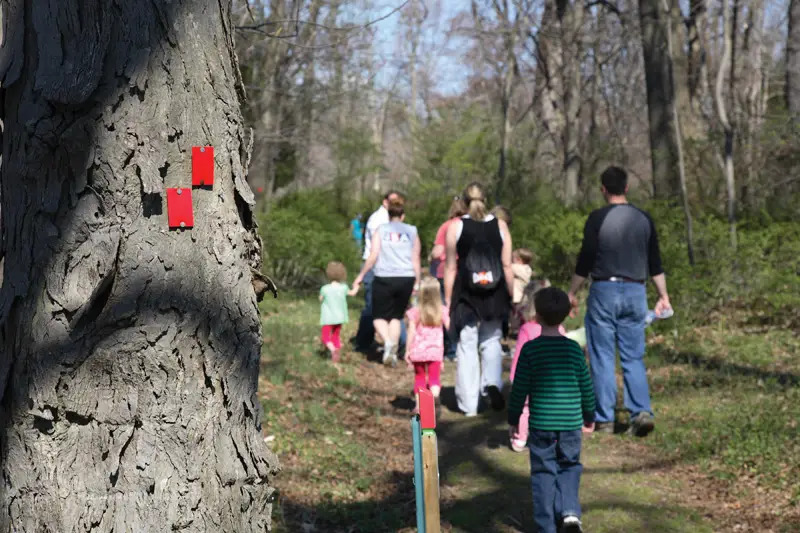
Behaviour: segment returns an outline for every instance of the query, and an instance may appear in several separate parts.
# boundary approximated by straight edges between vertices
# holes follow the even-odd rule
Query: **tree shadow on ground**
[[[800,385],[800,375],[793,372],[784,372],[760,368],[727,361],[721,358],[708,356],[692,351],[659,350],[654,356],[666,363],[687,365],[698,369],[714,371],[722,375],[727,376],[760,379],[766,381],[773,381],[784,387],[790,387]]]
[[[443,530],[474,533],[534,532],[530,486],[526,457],[497,450],[508,445],[504,413],[490,412],[483,416],[472,418],[447,416],[438,423],[441,508]],[[415,527],[415,500],[411,460],[409,455],[409,470],[401,472],[395,471],[376,481],[390,487],[383,497],[366,501],[339,503],[332,500],[321,504],[310,505],[288,500],[280,501],[284,531],[368,532],[413,531]],[[583,506],[586,513],[615,513],[608,520],[614,520],[617,515],[623,516],[626,530],[636,532],[684,533],[690,530],[679,518],[689,512],[677,506],[664,505],[662,499],[651,504],[592,493],[584,497]],[[661,468],[659,460],[617,468],[608,467],[588,468],[584,472],[587,477],[646,471]],[[613,523],[603,523],[604,531],[613,531]],[[519,462],[526,464],[520,469]]]

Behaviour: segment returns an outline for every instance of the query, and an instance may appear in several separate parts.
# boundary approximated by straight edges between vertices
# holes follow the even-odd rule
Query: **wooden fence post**
[[[440,518],[438,452],[437,438],[435,431],[436,423],[434,398],[430,391],[424,390],[420,392],[418,402],[422,433],[422,440],[421,444],[422,452],[424,499],[425,529],[427,533],[440,533]]]

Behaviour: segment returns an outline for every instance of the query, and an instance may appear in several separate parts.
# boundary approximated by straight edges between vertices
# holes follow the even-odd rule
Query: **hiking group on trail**
[[[445,354],[456,361],[455,395],[458,407],[467,417],[476,416],[483,401],[498,411],[505,409],[502,339],[507,336],[517,339],[510,372],[511,390],[508,399],[509,448],[530,453],[535,530],[546,533],[582,531],[578,490],[582,468],[580,460],[582,433],[615,432],[616,384],[616,350],[620,353],[624,382],[624,404],[630,415],[630,433],[644,437],[655,428],[644,362],[645,330],[647,315],[646,280],[651,277],[659,296],[653,313],[664,318],[672,313],[654,223],[647,213],[627,203],[627,173],[619,167],[608,167],[601,176],[601,190],[608,205],[591,213],[586,221],[580,254],[569,291],[557,289],[532,269],[533,253],[527,248],[514,249],[509,228],[511,214],[504,208],[488,209],[485,191],[479,183],[471,183],[452,203],[448,217],[438,231],[430,254],[431,274],[421,275],[421,243],[416,227],[406,223],[405,196],[392,190],[366,222],[363,265],[349,290],[342,263],[329,263],[326,273],[330,282],[320,290],[322,341],[334,362],[339,362],[341,345],[338,332],[347,320],[346,295],[356,295],[363,285],[366,300],[355,339],[356,351],[370,351],[377,331],[383,343],[383,363],[396,366],[407,331],[406,364],[414,370],[414,393],[428,388],[438,402]],[[562,323],[578,309],[577,294],[587,278],[591,279],[583,329],[566,332]]]

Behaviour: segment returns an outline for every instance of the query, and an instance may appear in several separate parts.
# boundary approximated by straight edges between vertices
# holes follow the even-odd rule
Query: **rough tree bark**
[[[77,0],[10,1],[2,4],[11,29],[0,56],[0,80],[5,91],[2,185],[5,280],[0,291],[0,456],[2,460],[0,531],[269,531],[273,480],[278,462],[261,440],[257,383],[261,336],[256,290],[261,249],[251,211],[253,196],[245,180],[248,146],[239,106],[244,96],[233,46],[229,1],[84,2]],[[216,182],[212,189],[194,190],[195,229],[174,232],[167,229],[164,187],[190,187],[191,146],[207,144],[216,147]]]
[[[678,165],[679,161],[677,141],[673,121],[672,106],[675,98],[673,77],[668,44],[668,22],[673,12],[664,10],[661,0],[639,0],[639,4],[649,120],[649,129],[652,159],[653,185],[655,197],[677,199],[681,193]]]
[[[800,125],[800,0],[791,0],[788,11],[789,27],[787,45],[787,73],[786,96],[788,109],[795,125]]]

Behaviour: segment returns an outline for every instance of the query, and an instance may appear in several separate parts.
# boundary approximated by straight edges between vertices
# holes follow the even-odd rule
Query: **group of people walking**
[[[406,362],[415,369],[414,391],[427,388],[437,397],[441,390],[441,365],[448,346],[454,346],[457,367],[455,392],[458,408],[467,416],[476,416],[484,398],[494,410],[505,409],[502,339],[510,321],[519,336],[512,364],[508,414],[511,448],[518,451],[530,450],[535,522],[540,532],[581,531],[579,496],[581,434],[588,431],[613,432],[616,406],[615,351],[620,352],[625,387],[624,402],[631,415],[631,432],[643,437],[655,428],[644,363],[647,277],[652,278],[659,294],[656,315],[671,310],[654,224],[648,214],[627,202],[627,175],[622,168],[610,167],[601,175],[601,189],[608,204],[588,217],[575,273],[568,293],[532,277],[530,250],[513,248],[507,213],[489,212],[484,187],[473,182],[453,201],[448,218],[437,233],[431,255],[433,276],[421,275],[421,241],[415,227],[405,222],[405,197],[391,190],[365,226],[364,264],[347,293],[354,296],[364,286],[365,302],[355,343],[359,347],[369,346],[376,331],[384,341],[383,363],[394,365],[398,360],[398,348],[407,323]],[[562,323],[578,306],[578,291],[589,276],[592,280],[586,308],[585,335],[590,367],[578,341],[582,334],[566,336]],[[331,337],[324,310],[328,294],[343,300],[342,279],[341,272],[329,265],[330,284],[323,287],[323,342],[337,361],[341,342]],[[416,292],[415,304],[409,310],[409,301]]]

